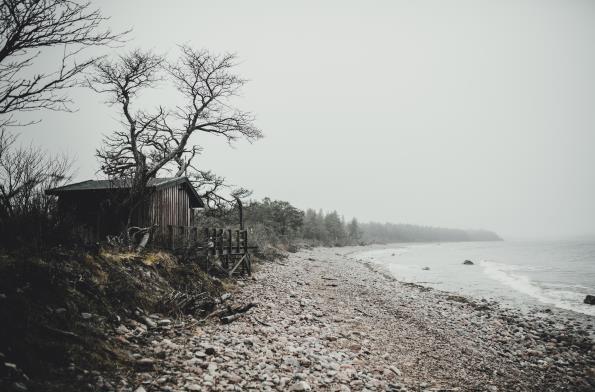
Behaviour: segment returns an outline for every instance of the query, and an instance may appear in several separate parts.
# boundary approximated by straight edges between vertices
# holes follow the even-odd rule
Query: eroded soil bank
[[[349,255],[353,248],[317,248],[292,254],[283,261],[261,264],[253,279],[240,281],[232,294],[234,303],[258,305],[230,324],[223,324],[214,317],[203,322],[187,315],[176,320],[160,320],[160,315],[153,315],[154,323],[143,324],[124,318],[113,336],[136,362],[135,371],[125,368],[115,373],[97,373],[90,377],[90,388],[102,390],[159,391],[197,390],[330,390],[335,391],[386,390],[537,391],[586,391],[595,389],[595,346],[582,326],[572,321],[560,322],[546,313],[527,316],[494,303],[476,302],[467,298],[399,282],[375,266],[361,262]]]

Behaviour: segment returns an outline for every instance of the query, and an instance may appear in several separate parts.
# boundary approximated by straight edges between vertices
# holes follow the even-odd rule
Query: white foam
[[[583,304],[584,294],[580,292],[572,290],[573,286],[565,286],[566,290],[552,289],[545,289],[539,286],[524,275],[513,272],[519,270],[520,266],[508,265],[489,261],[481,260],[480,264],[483,268],[483,272],[490,278],[495,280],[519,292],[529,296],[543,303],[555,306],[562,309],[574,311],[593,316],[595,316],[595,307],[589,305]]]

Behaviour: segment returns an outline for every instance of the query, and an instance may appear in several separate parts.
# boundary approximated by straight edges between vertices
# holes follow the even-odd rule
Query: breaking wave
[[[521,293],[529,296],[545,304],[549,304],[562,309],[574,311],[593,316],[595,316],[595,307],[581,303],[586,295],[583,290],[587,287],[577,285],[552,284],[544,285],[540,285],[533,281],[528,277],[520,273],[519,270],[527,270],[527,266],[523,267],[488,261],[480,261],[484,273],[490,278]]]

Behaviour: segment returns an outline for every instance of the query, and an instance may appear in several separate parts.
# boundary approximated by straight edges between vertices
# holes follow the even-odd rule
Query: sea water
[[[410,244],[399,244],[355,253],[354,257],[384,265],[398,280],[420,284],[451,292],[456,292],[478,298],[494,300],[527,310],[536,305],[562,309],[595,317],[595,305],[584,304],[583,300],[587,294],[595,295],[595,241],[522,242],[508,241],[499,242],[477,242]],[[471,260],[474,265],[463,265],[464,260]]]

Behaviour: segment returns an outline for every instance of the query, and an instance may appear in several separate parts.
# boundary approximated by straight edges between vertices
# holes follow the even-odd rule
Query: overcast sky
[[[301,208],[336,210],[348,218],[463,228],[493,229],[505,238],[547,238],[595,235],[595,2],[566,0],[506,1],[223,1],[171,0],[103,1],[93,1],[109,17],[112,29],[134,28],[127,48],[142,47],[175,56],[177,43],[220,52],[236,52],[239,57],[238,74],[250,80],[239,103],[243,109],[253,111],[266,137],[252,145],[240,142],[232,149],[224,141],[202,136],[194,141],[206,147],[200,164],[227,177],[231,182],[254,190],[254,196],[286,200]],[[19,132],[54,151],[65,151],[76,156],[77,180],[95,177],[98,166],[93,154],[103,134],[115,129],[117,113],[102,103],[106,98],[82,89],[72,92],[79,110],[75,113],[37,113],[44,121]],[[175,105],[175,95],[150,95],[147,105]]]

